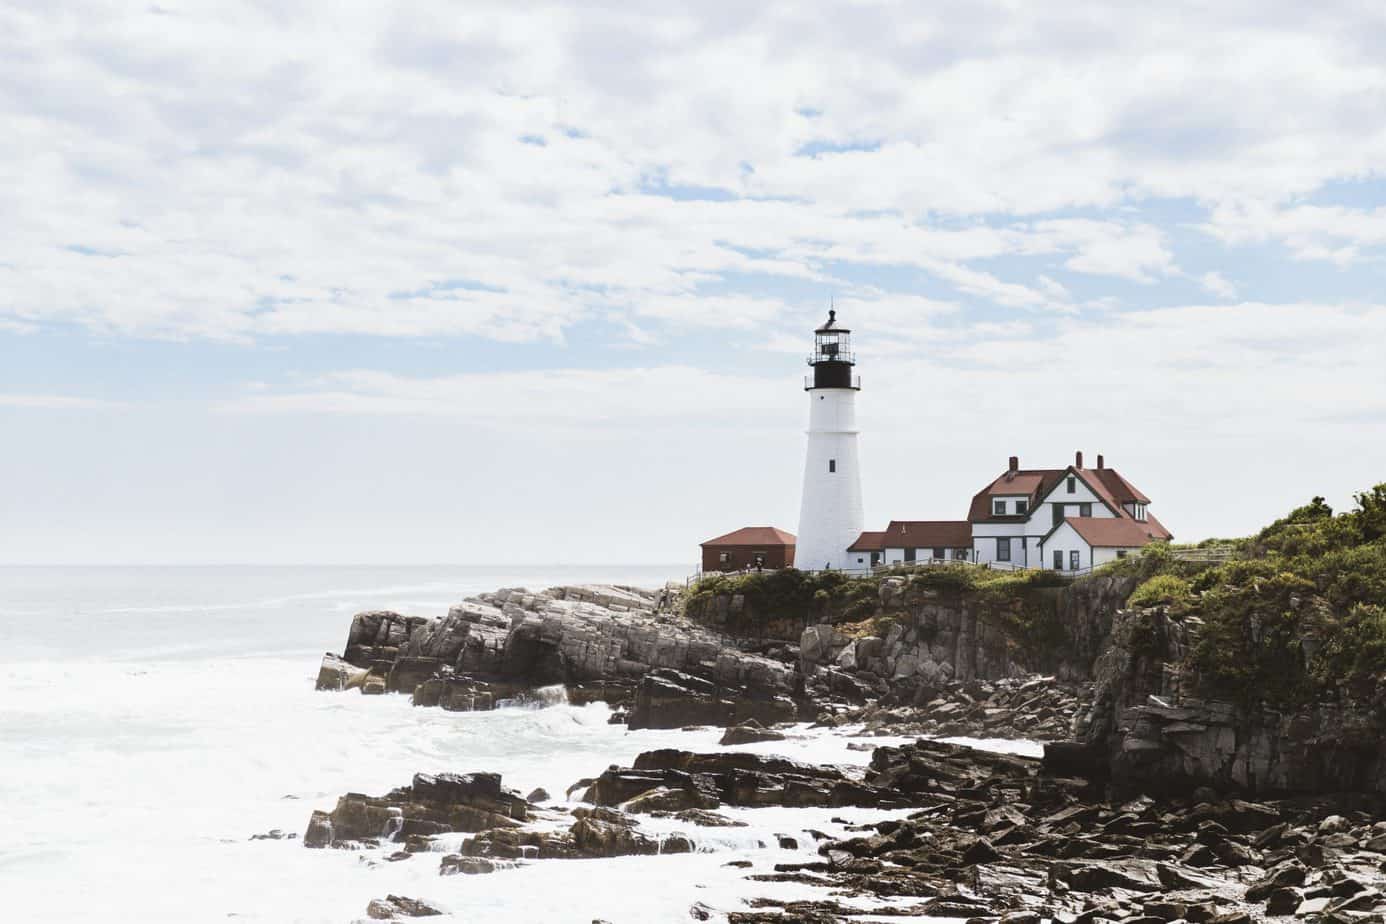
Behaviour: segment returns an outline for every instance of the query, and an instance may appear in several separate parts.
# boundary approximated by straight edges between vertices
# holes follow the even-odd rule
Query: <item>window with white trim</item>
[[[1010,537],[998,537],[997,542],[996,559],[999,561],[1005,561],[1009,562],[1011,559],[1011,541]]]

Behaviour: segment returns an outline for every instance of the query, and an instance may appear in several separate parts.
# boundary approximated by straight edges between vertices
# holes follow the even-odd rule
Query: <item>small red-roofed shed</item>
[[[797,539],[794,535],[774,527],[746,527],[701,543],[702,555],[702,571],[707,572],[773,569],[793,567]]]

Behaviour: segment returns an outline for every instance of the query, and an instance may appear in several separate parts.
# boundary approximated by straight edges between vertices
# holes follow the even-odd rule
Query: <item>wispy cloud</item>
[[[1386,242],[1380,209],[1312,206],[1298,201],[1337,180],[1370,176],[1386,158],[1386,124],[1375,101],[1386,84],[1386,60],[1360,7],[1330,4],[1309,28],[1298,16],[1236,6],[1197,11],[1089,3],[1064,16],[1000,4],[814,9],[780,6],[742,13],[621,4],[542,8],[487,2],[460,20],[446,4],[422,2],[363,13],[320,1],[270,16],[253,4],[233,1],[165,16],[134,5],[86,10],[80,29],[55,6],[10,7],[0,12],[0,108],[13,140],[0,151],[0,172],[17,179],[0,190],[8,237],[0,274],[0,326],[77,325],[115,336],[251,341],[268,336],[348,333],[382,337],[479,336],[507,342],[562,342],[578,324],[616,312],[655,338],[650,326],[698,324],[713,293],[736,304],[737,323],[774,327],[796,283],[843,280],[843,267],[909,272],[943,293],[1000,311],[1070,311],[1179,274],[1180,259],[1168,220],[1145,208],[1164,199],[1198,202],[1217,241],[1277,240],[1300,258],[1351,266]],[[1082,300],[1065,297],[1074,277],[1087,280]]]

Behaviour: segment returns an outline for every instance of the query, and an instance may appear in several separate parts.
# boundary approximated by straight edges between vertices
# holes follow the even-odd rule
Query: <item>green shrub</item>
[[[1150,606],[1160,604],[1174,604],[1186,602],[1191,596],[1190,584],[1185,578],[1172,574],[1158,574],[1141,583],[1127,600],[1127,607]]]

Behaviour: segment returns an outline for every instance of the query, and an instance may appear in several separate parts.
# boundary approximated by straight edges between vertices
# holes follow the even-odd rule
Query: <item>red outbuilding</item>
[[[702,571],[707,572],[724,572],[762,569],[766,570],[793,567],[797,540],[794,535],[777,528],[767,527],[746,527],[702,543]]]

